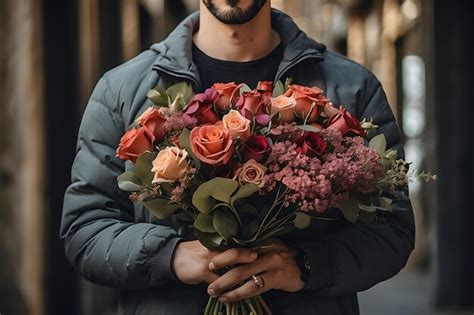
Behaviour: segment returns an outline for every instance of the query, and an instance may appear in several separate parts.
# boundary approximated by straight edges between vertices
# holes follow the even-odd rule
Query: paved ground
[[[374,287],[369,290],[359,294],[359,299],[361,315],[474,315],[474,312],[450,311],[442,311],[436,310],[433,306],[432,300],[434,295],[434,283],[433,278],[429,275],[425,275],[409,271],[403,271],[397,276]]]

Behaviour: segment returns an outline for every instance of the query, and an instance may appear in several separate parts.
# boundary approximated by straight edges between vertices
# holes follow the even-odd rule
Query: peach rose
[[[339,110],[331,103],[327,103],[324,107],[323,112],[326,117],[331,118],[339,113]]]
[[[240,137],[244,140],[250,136],[250,124],[251,124],[250,120],[242,116],[239,112],[235,110],[231,110],[227,115],[223,116],[223,125],[230,133],[233,139]]]
[[[272,114],[275,113],[279,113],[279,122],[283,124],[288,123],[294,120],[294,113],[296,105],[296,101],[295,99],[291,97],[287,97],[283,95],[281,95],[276,98],[272,98],[272,103],[271,110]]]
[[[116,151],[116,156],[123,160],[129,160],[135,163],[137,159],[140,155],[146,151],[153,151],[152,141],[149,137],[150,134],[148,129],[141,127],[143,128],[133,128],[129,130],[124,134],[120,140],[119,146]]]
[[[199,160],[210,165],[227,164],[230,160],[234,151],[233,142],[230,132],[221,125],[205,125],[200,127],[195,127],[191,132],[190,139],[192,151]]]
[[[236,173],[236,176],[241,185],[245,184],[250,183],[254,184],[260,187],[264,187],[264,177],[268,168],[252,159],[244,164]]]
[[[238,94],[236,90],[240,87],[234,82],[229,82],[231,83],[215,83],[211,88],[219,93],[219,96],[215,102],[216,109],[220,112],[224,112],[232,107],[232,102],[235,94],[239,95]]]
[[[328,101],[323,95],[322,90],[317,87],[308,87],[294,84],[290,86],[284,96],[292,97],[296,100],[295,115],[304,120],[310,112],[312,104],[315,103],[315,106],[310,115],[308,119],[310,123],[315,121],[319,115],[322,109]]]
[[[166,117],[157,109],[153,107],[149,107],[138,119],[140,125],[144,127],[148,131],[149,131],[152,142],[155,142],[156,140],[160,140],[165,136],[166,132],[164,126],[166,122]]]
[[[159,152],[156,158],[152,162],[153,166],[151,171],[155,173],[152,183],[172,183],[183,177],[187,172],[189,167],[187,159],[188,153],[184,150],[180,149],[176,147],[167,147]]]

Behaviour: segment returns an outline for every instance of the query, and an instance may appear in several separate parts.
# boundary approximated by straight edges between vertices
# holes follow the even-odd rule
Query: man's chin
[[[265,4],[267,0],[255,0],[250,7],[244,10],[236,6],[226,9],[221,9],[217,8],[211,0],[203,0],[203,2],[212,15],[216,18],[221,22],[225,24],[232,25],[239,25],[244,24],[254,19],[258,14],[262,8]]]

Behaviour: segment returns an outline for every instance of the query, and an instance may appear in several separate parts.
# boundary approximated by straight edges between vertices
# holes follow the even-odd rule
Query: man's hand
[[[218,255],[225,258],[227,260],[232,260],[235,264],[248,263],[253,262],[257,257],[256,253],[248,249],[232,249],[222,253],[210,251],[197,240],[195,241],[189,241],[181,242],[176,248],[173,256],[172,265],[173,270],[179,280],[188,285],[194,285],[204,282],[211,283],[217,280],[219,276],[213,272],[219,268],[211,268],[211,260]]]
[[[301,290],[305,284],[301,279],[301,272],[295,261],[296,252],[280,242],[274,242],[271,246],[260,252],[259,257],[254,262],[245,264],[232,269],[211,283],[208,288],[208,294],[214,297],[218,297],[224,303],[228,303],[251,297],[265,292],[271,289],[278,289],[289,292],[295,292]],[[230,250],[223,253],[216,255],[212,258],[210,266],[211,270],[215,270],[226,267],[232,266],[237,264],[237,257],[232,255],[227,255]],[[251,275],[256,275],[259,282],[263,284],[263,287],[258,287]]]

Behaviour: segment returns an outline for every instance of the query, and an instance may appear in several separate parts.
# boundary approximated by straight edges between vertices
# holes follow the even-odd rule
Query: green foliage
[[[238,223],[232,212],[224,207],[221,207],[214,211],[213,218],[213,225],[216,231],[229,243],[232,239],[232,237],[236,236],[238,231]]]
[[[188,83],[183,81],[175,84],[169,87],[166,91],[167,94],[171,102],[175,101],[179,94],[183,97],[179,100],[180,104],[180,108],[184,108],[191,98],[192,98],[193,94],[192,86]]]
[[[340,202],[338,207],[342,212],[346,220],[347,220],[352,223],[356,223],[357,220],[359,215],[360,211],[357,201],[356,201],[352,199],[351,199]]]
[[[285,88],[284,84],[280,81],[277,81],[275,85],[273,91],[273,95],[271,95],[275,98],[279,96],[284,94],[285,92]]]
[[[140,179],[136,175],[136,174],[129,171],[127,171],[118,176],[117,179],[119,188],[125,191],[132,192],[142,191],[142,183]]]
[[[315,132],[319,132],[320,130],[320,129],[314,126],[310,125],[297,125],[296,127],[302,130],[306,131]]]
[[[165,219],[167,218],[173,213],[177,210],[181,208],[181,205],[168,201],[170,200],[162,199],[153,199],[148,201],[144,201],[143,204],[150,212],[158,218],[161,219]]]
[[[299,229],[304,229],[308,227],[311,223],[311,216],[306,213],[302,212],[297,212],[293,221],[294,226]]]
[[[249,197],[255,193],[259,190],[259,187],[258,186],[254,184],[249,183],[239,188],[241,189],[239,189],[231,198],[231,206],[234,207],[234,204],[237,200],[247,198]]]
[[[149,90],[148,94],[147,92],[147,97],[151,100],[154,105],[161,107],[167,107],[169,104],[169,98],[165,90],[158,86],[153,89]]]
[[[186,151],[193,160],[193,163],[198,172],[201,167],[201,163],[199,159],[196,157],[192,151],[190,141],[190,130],[188,129],[183,129],[179,137],[179,143],[182,148]]]
[[[196,236],[201,243],[207,248],[211,250],[213,250],[218,248],[223,245],[224,239],[219,233],[207,233],[200,231],[196,229],[195,232]]]
[[[194,227],[198,230],[205,233],[215,233],[216,231],[213,224],[213,216],[208,214],[200,213],[197,217],[194,223]]]
[[[369,147],[377,151],[382,158],[384,156],[387,144],[384,134],[379,134],[371,139],[369,143]]]
[[[143,185],[151,187],[154,176],[153,172],[151,172],[152,166],[152,162],[155,158],[155,154],[151,152],[146,151],[140,155],[136,162],[136,175],[141,181]]]
[[[208,214],[212,212],[214,206],[220,202],[227,204],[231,204],[231,197],[237,189],[239,185],[237,181],[230,179],[223,178],[217,177],[200,185],[197,189],[193,195],[192,202],[195,207],[202,213]]]

